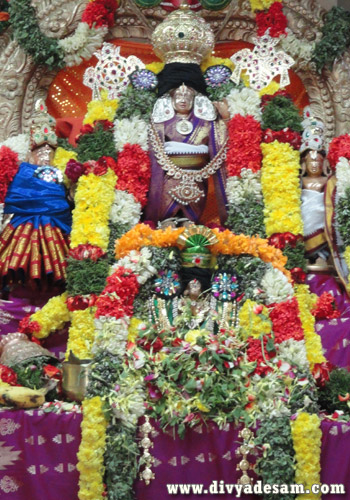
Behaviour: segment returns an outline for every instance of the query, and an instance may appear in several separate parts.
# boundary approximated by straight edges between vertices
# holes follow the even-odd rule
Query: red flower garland
[[[311,311],[311,315],[315,316],[316,320],[334,319],[339,317],[340,313],[337,309],[334,296],[328,292],[324,292],[318,299],[315,307]]]
[[[277,38],[282,35],[286,35],[287,19],[283,12],[283,5],[279,2],[274,2],[270,7],[267,12],[265,11],[258,12],[256,15],[257,32],[259,37],[264,35],[267,29],[269,29],[269,36]]]
[[[330,144],[329,148],[328,157],[329,162],[331,167],[335,170],[336,165],[340,157],[344,157],[350,160],[350,134],[345,134],[333,139]]]
[[[270,312],[269,317],[273,324],[273,330],[275,337],[275,343],[280,343],[288,339],[303,340],[304,336],[302,325],[299,315],[299,309],[297,300],[294,296],[292,299],[274,305]]]
[[[118,6],[117,2],[114,0],[96,0],[93,2],[88,3],[82,16],[82,21],[88,24],[91,29],[93,26],[96,28],[104,26],[112,27],[114,24],[114,18],[115,12]]]
[[[94,245],[88,244],[81,244],[74,248],[69,250],[68,256],[76,260],[81,260],[90,259],[96,262],[100,258],[106,254],[100,247]]]
[[[259,122],[249,115],[245,117],[241,115],[237,114],[228,122],[228,134],[227,169],[228,176],[235,176],[240,175],[242,168],[248,168],[255,172],[259,171],[261,167],[262,157],[261,149],[262,135],[261,127]]]
[[[268,143],[274,142],[276,140],[282,143],[289,143],[294,149],[299,150],[302,142],[301,134],[288,128],[282,130],[276,131],[268,128],[264,132],[263,142]]]
[[[303,241],[303,237],[301,234],[297,235],[295,235],[290,232],[287,232],[283,233],[275,233],[269,237],[268,241],[270,246],[271,245],[281,250],[282,250],[288,245],[293,248],[295,248],[298,241]]]
[[[11,182],[15,176],[18,170],[18,155],[8,147],[2,146],[0,149],[0,203],[4,203],[8,187]]]
[[[275,356],[275,351],[268,352],[266,349],[266,345],[270,337],[264,337],[263,341],[264,347],[264,357],[262,351],[262,344],[260,339],[249,337],[247,340],[248,346],[247,351],[248,361],[251,362],[257,361],[257,365],[253,373],[260,375],[265,375],[273,370],[273,368],[266,365],[265,360],[269,361],[271,359]]]
[[[28,315],[21,320],[19,324],[19,330],[17,330],[21,333],[24,333],[30,335],[30,334],[40,332],[41,328],[38,322],[35,321],[31,321],[30,318],[31,315]]]
[[[138,144],[126,144],[121,152],[119,153],[115,172],[118,177],[116,189],[126,191],[134,195],[135,199],[141,203],[142,207],[144,207],[147,201],[147,195],[151,174],[151,164],[149,156]]]
[[[132,271],[123,267],[119,267],[112,275],[107,278],[107,285],[96,302],[97,308],[96,313],[96,317],[105,316],[111,316],[118,319],[124,316],[132,316],[133,312],[133,303],[139,289],[139,285],[136,276],[132,272]]]

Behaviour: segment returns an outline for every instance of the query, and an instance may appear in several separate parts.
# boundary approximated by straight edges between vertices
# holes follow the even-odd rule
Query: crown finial
[[[166,63],[180,62],[185,63],[195,63],[200,64],[204,58],[210,54],[214,47],[215,41],[213,32],[210,26],[201,16],[190,10],[187,3],[181,5],[179,9],[169,14],[165,20],[157,26],[152,36],[152,42],[156,55]]]

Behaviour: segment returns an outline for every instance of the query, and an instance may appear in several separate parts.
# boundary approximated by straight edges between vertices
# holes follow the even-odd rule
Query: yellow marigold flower
[[[261,182],[265,206],[264,212],[267,237],[275,233],[290,232],[295,235],[299,234],[303,234],[303,225],[301,211],[299,171],[300,165],[300,154],[296,151],[289,144],[276,141],[270,143],[262,143],[262,150],[263,156]]]
[[[71,182],[67,177],[64,172],[68,161],[72,159],[77,160],[77,153],[73,151],[68,151],[61,147],[58,147],[55,152],[55,155],[53,161],[53,165],[57,168],[63,173],[63,177],[64,183],[66,186],[70,186]]]
[[[151,63],[146,65],[146,69],[147,69],[154,72],[156,74],[157,74],[161,71],[162,71],[164,67],[164,63],[160,62],[153,62]]]
[[[129,327],[128,330],[128,341],[135,343],[133,342],[135,342],[139,332],[141,328],[141,325],[144,325],[144,322],[138,318],[132,317],[130,321]]]
[[[315,298],[310,294],[308,285],[297,285],[296,290],[296,296],[298,303],[300,313],[300,317],[304,333],[306,351],[311,370],[315,364],[326,362],[326,359],[323,354],[321,338],[315,331],[315,317],[310,313],[315,304]]]
[[[268,86],[259,91],[259,96],[261,97],[264,95],[273,95],[278,91],[280,87],[279,83],[275,82],[276,81],[271,81]]]
[[[102,100],[93,100],[88,103],[88,111],[84,119],[83,124],[92,124],[98,120],[107,120],[113,123],[118,104],[118,99],[110,100],[103,94],[101,94]]]
[[[75,196],[75,208],[73,211],[73,217],[71,237],[71,247],[74,248],[80,244],[90,244],[98,246],[104,250],[107,250],[110,231],[108,226],[110,209],[114,199],[116,176],[112,170],[108,168],[108,172],[105,175],[99,176],[92,174],[80,177]]]
[[[103,458],[105,449],[107,422],[103,414],[101,398],[97,396],[91,399],[87,399],[83,401],[83,419],[81,427],[82,431],[82,438],[77,456],[78,460],[77,468],[80,474],[79,483],[79,493],[78,495],[80,500],[95,500],[101,498],[104,491],[103,479],[104,473],[104,463]],[[98,436],[97,440],[92,440],[92,436]]]
[[[250,0],[250,3],[252,11],[254,12],[258,10],[266,10],[276,1],[280,2],[283,0]]]
[[[272,327],[272,322],[268,319],[269,315],[268,309],[264,306],[258,304],[248,298],[240,310],[239,314],[240,330],[243,338],[252,337],[258,338],[262,334],[267,334],[271,333]]]
[[[70,313],[66,305],[67,293],[62,294],[51,298],[42,309],[31,315],[30,320],[38,323],[41,328],[39,332],[33,332],[34,336],[40,339],[47,337],[52,332],[62,328],[70,319]]]
[[[210,66],[219,65],[223,65],[228,66],[233,72],[234,66],[234,65],[230,59],[228,58],[221,58],[213,56],[208,56],[202,63],[200,67],[201,67],[202,72],[205,72]]]
[[[209,412],[210,410],[210,408],[209,408],[202,403],[199,399],[200,398],[196,398],[194,401],[195,406],[201,411],[204,412]]]
[[[208,336],[208,332],[204,330],[196,329],[197,330],[192,330],[188,331],[184,338],[186,342],[190,343],[193,345],[195,345],[199,337],[206,337]]]
[[[69,329],[69,335],[66,353],[66,360],[68,358],[70,351],[80,359],[86,359],[91,357],[91,350],[95,335],[94,316],[96,308],[88,308],[84,310],[77,310],[72,312],[71,325]]]
[[[296,420],[291,423],[291,429],[296,461],[295,484],[302,484],[311,492],[311,485],[316,484],[320,484],[320,473],[321,441],[322,433],[320,427],[320,418],[315,414],[310,415],[304,412],[299,414]],[[321,494],[315,494],[311,493],[307,495],[298,495],[296,500],[317,500],[321,498]]]

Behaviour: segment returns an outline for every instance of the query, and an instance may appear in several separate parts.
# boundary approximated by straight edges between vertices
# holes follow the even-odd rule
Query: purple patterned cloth
[[[40,410],[24,411],[2,410],[0,414],[0,498],[6,500],[77,500],[78,489],[77,454],[80,440],[80,426],[82,415],[73,413],[45,414]],[[187,431],[184,439],[173,438],[172,429],[162,432],[156,423],[152,422],[155,431],[152,438],[155,447],[150,450],[155,460],[154,466],[155,478],[148,487],[137,479],[135,486],[137,500],[164,500],[174,498],[178,500],[195,500],[203,497],[196,495],[169,495],[166,484],[203,484],[206,489],[216,481],[219,487],[221,479],[227,484],[236,484],[241,472],[235,470],[240,458],[234,454],[239,444],[238,429],[229,424],[222,432],[213,424],[206,426],[202,425]],[[350,438],[350,424],[327,421],[323,421],[321,425],[323,434],[321,464],[322,468],[321,479],[322,484],[344,484],[346,492],[350,492],[349,460]],[[220,494],[206,494],[208,500],[225,500],[237,498],[236,496]],[[323,500],[343,500],[349,496],[343,495],[322,495]],[[243,500],[257,500],[260,496],[242,495]],[[249,456],[249,461],[254,463],[255,457]]]
[[[339,318],[331,320],[322,320],[317,322],[316,326],[316,330],[321,337],[323,347],[325,351],[325,355],[328,361],[337,366],[350,370],[350,301],[342,287],[337,283],[334,277],[327,275],[309,275],[307,278],[307,283],[310,287],[310,290],[320,296],[324,292],[329,292],[334,296],[338,309],[342,314]]]
[[[51,413],[45,414],[40,410],[25,411],[21,410],[0,410],[0,499],[5,500],[59,500],[64,499],[77,500],[79,474],[76,468],[77,460],[76,456],[81,438],[80,430],[81,414],[69,413],[55,414]]]

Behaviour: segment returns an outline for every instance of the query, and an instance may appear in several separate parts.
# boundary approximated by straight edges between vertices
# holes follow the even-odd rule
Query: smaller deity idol
[[[202,226],[191,225],[180,236],[178,242],[185,246],[182,252],[182,268],[179,274],[171,271],[162,271],[160,276],[155,281],[155,294],[149,302],[149,314],[151,322],[155,324],[159,331],[168,330],[175,326],[180,331],[203,329],[216,335],[220,329],[234,329],[237,318],[237,309],[236,304],[238,284],[236,277],[225,273],[213,273],[213,258],[208,247],[216,242],[216,237],[211,230]]]
[[[311,115],[311,111],[308,106],[304,111],[304,119],[302,123],[304,128],[303,137],[303,142],[300,149],[301,156],[302,176],[301,180],[302,184],[302,207],[301,207],[304,226],[304,237],[307,255],[310,257],[320,257],[326,260],[329,254],[327,250],[327,241],[325,231],[325,215],[324,192],[328,179],[328,172],[325,159],[326,153],[324,149],[323,130],[323,123],[315,119]]]
[[[30,146],[31,150],[28,156],[28,162],[21,163],[17,173],[9,187],[5,200],[4,213],[12,216],[0,235],[0,274],[5,283],[28,280],[37,281],[47,276],[53,282],[62,282],[65,278],[65,259],[68,252],[67,238],[71,228],[71,217],[70,208],[65,195],[62,173],[51,165],[57,144],[57,138],[55,132],[55,120],[48,114],[44,101],[38,101],[30,132]]]
[[[225,103],[213,104],[207,97],[206,83],[199,64],[211,51],[214,45],[214,35],[209,25],[192,11],[178,10],[169,15],[166,20],[157,27],[152,38],[156,54],[166,62],[164,68],[158,75],[158,98],[154,106],[149,134],[152,166],[151,184],[145,218],[157,222],[173,217],[186,217],[195,223],[201,222],[207,199],[210,177],[213,181],[216,201],[221,224],[225,222],[227,201],[225,191],[226,178],[225,171],[225,151],[227,132],[225,121],[229,116]]]

